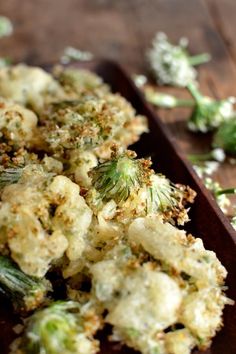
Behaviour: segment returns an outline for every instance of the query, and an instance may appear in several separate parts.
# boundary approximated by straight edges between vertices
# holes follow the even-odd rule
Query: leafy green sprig
[[[10,299],[14,307],[17,312],[25,312],[33,310],[37,308],[41,304],[45,301],[47,292],[49,291],[51,287],[49,281],[41,279],[37,279],[29,276],[20,270],[20,268],[9,258],[5,256],[0,256],[0,292],[9,299]]]
[[[7,168],[3,169],[3,167],[0,171],[0,190],[9,185],[17,183],[21,177],[23,172],[23,167],[13,167],[11,168]]]
[[[230,119],[222,123],[216,132],[213,139],[213,146],[216,147],[221,148],[226,152],[233,155],[236,155],[236,118],[235,116]]]

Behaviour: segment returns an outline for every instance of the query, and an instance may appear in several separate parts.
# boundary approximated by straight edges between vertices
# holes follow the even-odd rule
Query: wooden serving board
[[[119,65],[110,61],[103,60],[84,64],[74,64],[74,66],[85,67],[94,71],[99,75],[111,86],[113,91],[121,93],[135,108],[139,114],[143,114],[148,118],[150,131],[149,133],[142,136],[139,142],[135,144],[132,148],[137,152],[139,157],[144,157],[151,156],[154,169],[165,174],[174,182],[187,184],[197,192],[197,197],[190,213],[191,220],[186,227],[189,232],[198,237],[202,238],[206,248],[215,252],[220,260],[228,271],[227,283],[228,289],[227,294],[231,299],[236,300],[236,234],[230,224],[220,210],[211,196],[177,147],[173,139],[161,121],[147,104],[138,90],[130,79]],[[224,312],[224,327],[218,334],[213,341],[211,348],[203,353],[212,354],[236,354],[236,306],[227,306]],[[6,354],[9,352],[8,347],[15,335],[12,327],[19,322],[19,318],[13,314],[10,306],[1,300],[0,313],[0,354]],[[101,354],[123,354],[134,353],[134,351],[115,343],[108,343],[101,334]],[[204,352],[194,351],[194,354],[199,354]]]

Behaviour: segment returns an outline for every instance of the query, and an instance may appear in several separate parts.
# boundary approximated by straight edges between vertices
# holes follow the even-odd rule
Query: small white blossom
[[[196,165],[194,165],[192,166],[199,178],[203,178],[205,172],[202,167],[203,166]]]
[[[145,75],[141,75],[142,74],[138,75],[134,75],[133,78],[134,82],[137,87],[143,87],[147,82],[147,77]]]
[[[178,45],[174,45],[169,42],[166,34],[160,32],[156,34],[156,35],[152,43],[152,48],[148,51],[147,56],[148,60],[150,64],[151,68],[155,75],[158,83],[162,85],[170,85],[184,87],[195,80],[197,76],[197,72],[192,66],[209,60],[209,54],[203,54],[199,56],[194,57],[190,57],[186,49],[189,41],[185,38],[181,38]]]
[[[224,122],[230,120],[234,114],[234,108],[235,98],[229,97],[223,100],[215,100],[207,96],[202,95],[194,84],[189,84],[187,87],[189,91],[193,97],[195,101],[195,106],[187,124],[188,125],[188,129],[194,132],[199,132],[206,133],[220,126]]]
[[[215,158],[213,159],[219,162],[223,162],[225,160],[226,156],[224,150],[220,148],[216,148],[214,149],[213,149],[211,153],[213,158]]]
[[[66,64],[71,62],[72,61],[89,61],[93,59],[93,54],[87,51],[82,51],[73,47],[66,47],[64,51],[63,55],[60,60],[62,64]]]
[[[231,220],[231,224],[236,231],[236,216],[234,216]]]
[[[218,161],[204,161],[204,162],[198,165],[193,165],[193,167],[195,171],[200,178],[202,178],[206,175],[209,176],[213,174],[218,169],[220,164],[219,163]]]
[[[13,32],[13,26],[11,22],[8,18],[4,16],[0,16],[0,37],[10,36]]]
[[[211,178],[207,177],[204,182],[205,182],[205,186],[210,190],[215,198],[217,203],[221,209],[223,213],[227,213],[227,209],[230,205],[230,201],[226,194],[227,193],[221,193],[224,191],[218,182],[212,180]]]

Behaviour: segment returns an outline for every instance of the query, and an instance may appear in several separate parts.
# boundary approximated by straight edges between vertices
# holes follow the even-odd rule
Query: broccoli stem
[[[7,257],[5,256],[0,256],[0,292],[9,299],[10,299],[13,305],[14,309],[18,312],[25,312],[33,310],[39,306],[45,299],[46,294],[50,287],[48,281],[34,278],[27,275],[20,270],[18,266]]]
[[[207,53],[203,53],[198,55],[192,56],[191,56],[188,58],[189,62],[192,66],[194,66],[209,62],[211,60],[211,56]]]

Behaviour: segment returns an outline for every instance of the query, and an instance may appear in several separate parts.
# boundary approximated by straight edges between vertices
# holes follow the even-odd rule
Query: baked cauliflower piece
[[[74,67],[64,68],[59,66],[54,69],[54,74],[56,78],[60,84],[63,88],[68,97],[72,99],[77,99],[83,96],[88,94],[92,94],[101,97],[110,92],[109,86],[103,82],[102,78],[95,74],[90,71],[84,69],[72,68]]]
[[[147,131],[146,119],[142,116],[137,116],[131,105],[122,97],[118,94],[108,93],[105,97],[101,98],[89,95],[73,100],[67,100],[56,102],[48,106],[40,117],[41,133],[48,146],[48,151],[55,154],[56,156],[63,157],[67,153],[75,150],[79,152],[90,150],[94,151],[96,155],[102,158],[109,157],[111,153],[110,148],[116,143],[124,149],[129,145],[137,141],[140,135]]]
[[[137,218],[129,227],[129,240],[139,245],[154,258],[164,262],[174,269],[179,273],[187,274],[199,289],[207,285],[215,286],[218,285],[222,285],[227,274],[225,269],[217,258],[215,252],[206,250],[201,239],[199,238],[195,238],[190,235],[187,236],[185,231],[180,230],[168,223],[163,223],[156,217],[151,216],[144,218]]]
[[[206,250],[203,246],[202,241],[186,234],[170,224],[164,223],[156,216],[148,216],[144,218],[138,218],[131,223],[128,230],[128,240],[121,242],[106,253],[103,260],[91,266],[93,293],[98,302],[102,303],[107,312],[105,321],[113,325],[113,340],[118,340],[145,354],[155,353],[168,354],[189,354],[193,348],[197,346],[201,349],[205,349],[210,345],[211,339],[222,326],[222,316],[224,305],[232,302],[224,294],[223,287],[226,271],[213,252]]]
[[[25,106],[30,107],[37,112],[41,110],[45,103],[45,102],[50,101],[56,97],[61,99],[64,95],[64,92],[56,80],[48,73],[42,69],[38,67],[34,67],[23,64],[19,64],[14,66],[0,68],[0,94],[3,98],[10,99],[17,103]]]
[[[61,258],[65,253],[69,260],[74,260],[80,257],[86,244],[86,236],[92,217],[92,212],[85,202],[84,198],[80,196],[80,188],[65,176],[57,176],[44,171],[43,167],[39,165],[29,165],[24,168],[21,176],[17,183],[6,186],[2,193],[2,200],[0,206],[0,229],[1,249],[2,253],[9,252],[12,258],[26,274],[41,277],[50,269],[51,265]]]
[[[0,98],[0,139],[1,153],[5,152],[16,151],[21,148],[28,148],[32,146],[33,142],[36,138],[37,134],[37,126],[38,120],[36,115],[33,111],[26,108],[9,100],[4,99]],[[1,86],[1,80],[0,83]]]

